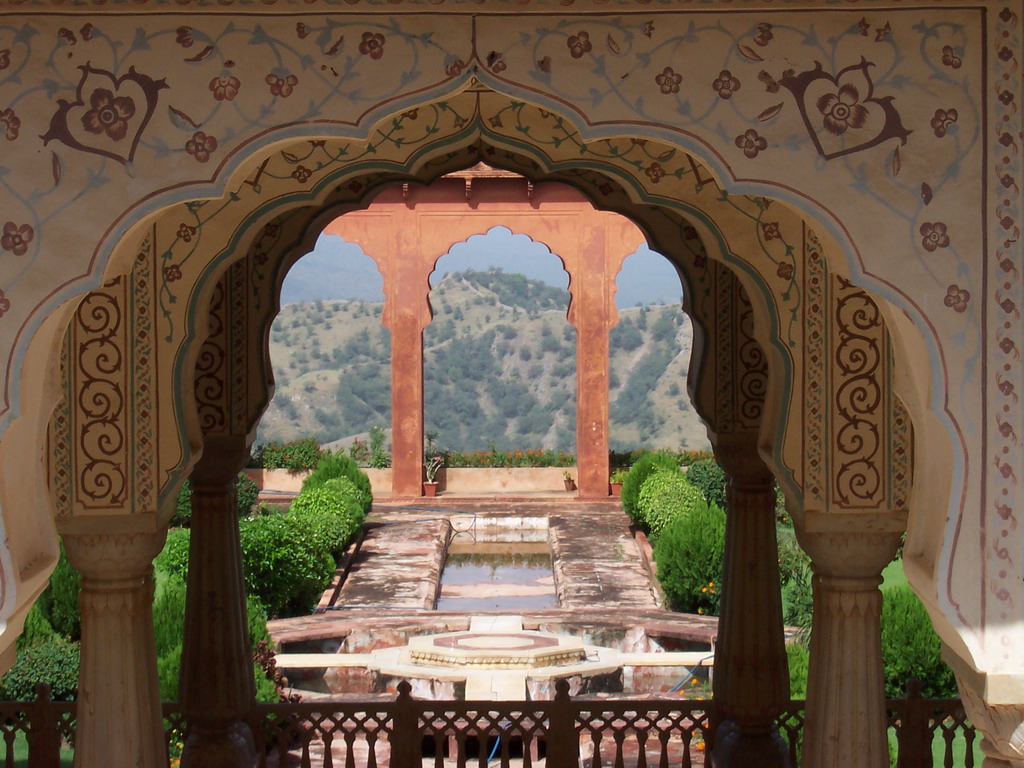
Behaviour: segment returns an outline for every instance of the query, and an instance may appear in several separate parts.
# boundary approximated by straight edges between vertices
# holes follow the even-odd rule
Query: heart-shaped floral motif
[[[58,99],[58,109],[51,119],[49,130],[42,137],[44,145],[51,140],[57,140],[74,149],[107,157],[125,163],[132,161],[140,140],[156,108],[159,91],[167,87],[165,79],[155,80],[130,68],[128,73],[118,78],[112,72],[94,68],[87,64],[79,67],[83,74],[78,85],[75,102]]]
[[[875,65],[862,57],[860,63],[843,68],[835,75],[825,72],[818,61],[814,69],[797,74],[785,73],[778,82],[793,94],[806,128],[818,152],[828,160],[871,148],[893,137],[905,144],[911,131],[904,128],[899,114],[893,105],[893,96],[876,97],[869,69]]]

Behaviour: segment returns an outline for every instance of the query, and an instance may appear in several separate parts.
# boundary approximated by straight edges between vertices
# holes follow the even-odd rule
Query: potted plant
[[[621,497],[621,489],[628,472],[624,470],[617,470],[610,476],[610,492],[612,497]]]
[[[577,489],[576,484],[570,472],[567,469],[563,474],[565,490],[568,491],[573,491]]]
[[[426,439],[425,462],[424,466],[425,480],[423,487],[424,496],[435,497],[438,491],[437,473],[446,464],[447,452],[436,448],[436,433],[432,431],[426,433]]]
[[[428,497],[436,497],[439,484],[436,479],[437,473],[444,464],[444,457],[441,453],[428,458],[424,466],[426,479],[423,485],[424,495]]]

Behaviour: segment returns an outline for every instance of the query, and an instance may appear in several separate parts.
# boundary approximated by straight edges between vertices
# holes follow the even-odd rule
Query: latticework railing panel
[[[288,765],[312,768],[377,768],[391,764],[394,701],[366,703],[290,704],[257,705],[249,722],[257,745],[260,750],[259,768],[283,768]]]
[[[514,702],[425,701],[412,699],[404,683],[397,697],[380,697],[365,701],[331,701],[255,705],[249,718],[262,768],[542,768],[579,765],[588,768],[702,768],[710,732],[708,701],[571,698],[563,685],[552,701]],[[908,698],[888,701],[890,729],[898,744],[897,768],[976,768],[975,747],[980,738],[956,699],[924,699],[918,687],[908,686]],[[47,768],[59,764],[61,749],[73,746],[76,724],[74,702],[52,702],[43,687],[34,702],[0,702],[0,768],[23,768],[28,750],[27,768]],[[776,721],[795,765],[799,763],[804,724],[804,701],[792,701]],[[165,734],[172,751],[180,749],[188,723],[178,704],[164,704]]]
[[[573,702],[579,710],[575,717],[576,728],[581,738],[581,758],[584,765],[593,768],[632,766],[639,768],[698,768],[704,764],[708,725],[707,702],[679,700],[643,704],[606,702]]]

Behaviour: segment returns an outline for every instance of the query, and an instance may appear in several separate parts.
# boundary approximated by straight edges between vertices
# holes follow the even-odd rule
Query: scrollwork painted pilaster
[[[227,422],[224,406],[226,387],[226,349],[229,341],[226,335],[227,322],[226,288],[223,279],[216,284],[211,301],[208,318],[208,336],[202,345],[196,362],[195,393],[200,426],[204,432],[223,431]]]
[[[230,410],[231,418],[230,427],[233,434],[245,434],[247,430],[248,415],[247,369],[249,360],[255,361],[261,353],[262,337],[252,338],[250,334],[249,313],[248,276],[251,270],[250,255],[232,265],[227,276],[230,287],[230,333],[231,343]]]
[[[715,305],[714,350],[716,394],[715,407],[715,430],[722,432],[733,430],[735,421],[735,391],[736,380],[734,343],[736,315],[734,303],[735,299],[734,277],[728,269],[720,264],[716,264],[714,286]]]
[[[889,429],[888,433],[890,442],[889,450],[891,471],[890,476],[892,508],[896,510],[907,510],[913,477],[914,458],[913,451],[913,429],[909,414],[899,397],[892,393],[890,406]]]
[[[73,438],[76,450],[75,485],[77,502],[86,508],[105,509],[124,507],[128,490],[126,398],[130,383],[125,369],[126,327],[124,312],[126,293],[123,278],[117,277],[98,290],[91,292],[82,302],[72,321],[72,389],[76,414]]]
[[[73,315],[66,332],[60,359],[60,378],[64,395],[51,417],[48,430],[50,487],[59,519],[81,514],[150,512],[155,506],[157,466],[157,410],[154,401],[157,354],[153,332],[154,261],[151,236],[142,240],[130,274],[116,277],[85,296]]]
[[[736,325],[737,339],[736,350],[737,360],[735,368],[738,374],[739,381],[736,393],[736,414],[742,428],[757,428],[760,423],[768,381],[767,361],[763,351],[753,335],[754,313],[750,300],[741,284],[734,279],[736,286],[736,304],[739,317]]]
[[[846,508],[877,508],[884,503],[887,469],[884,465],[883,435],[886,425],[886,333],[879,309],[866,292],[853,286],[842,277],[834,277],[832,285],[832,320],[830,324],[833,374],[833,422],[831,432],[831,461],[833,477],[833,503]]]

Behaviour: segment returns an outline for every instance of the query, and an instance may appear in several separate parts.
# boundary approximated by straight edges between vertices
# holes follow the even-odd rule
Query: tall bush
[[[329,480],[344,477],[351,481],[357,492],[357,496],[364,514],[368,514],[372,505],[372,493],[369,478],[358,466],[353,460],[339,451],[323,455],[313,472],[305,479],[301,491],[305,492],[309,489],[321,487]]]
[[[671,469],[659,469],[649,476],[642,486],[637,503],[637,518],[650,533],[652,539],[656,541],[667,525],[678,517],[686,515],[697,505],[705,502],[700,491],[689,483],[681,471],[675,467]]]
[[[776,528],[783,611],[783,618],[786,624],[798,627],[803,630],[801,642],[806,642],[810,633],[813,606],[812,577],[809,557],[798,544],[793,529],[783,524],[777,524]]]
[[[724,511],[716,505],[708,505],[701,500],[687,514],[674,519],[668,524],[655,544],[654,551],[659,581],[672,609],[684,612],[717,615],[720,597],[726,520]]]
[[[38,642],[49,640],[58,636],[37,601],[27,612],[22,633],[16,641],[16,646],[19,651]]]
[[[81,633],[81,619],[79,609],[79,595],[81,588],[81,576],[68,560],[62,541],[59,556],[48,586],[43,592],[37,602],[41,613],[57,633],[71,641],[78,641]]]
[[[714,458],[704,458],[689,465],[686,475],[688,481],[694,486],[699,489],[708,504],[716,504],[726,510],[726,487],[727,479],[725,473]]]
[[[954,697],[958,695],[953,673],[941,658],[941,643],[931,624],[926,609],[909,587],[902,585],[883,590],[882,631],[882,653],[887,697],[899,698],[905,695],[905,685],[908,678],[917,677],[922,681],[924,697],[933,698]]]
[[[163,579],[153,606],[153,616],[159,686],[162,701],[176,701],[179,694],[180,668],[183,647],[186,591],[186,583],[179,576],[168,575]],[[248,596],[247,601],[247,616],[250,648],[255,649],[260,642],[271,642],[266,626],[266,614],[258,599]],[[262,670],[257,666],[254,671],[259,701],[276,701],[276,696],[267,696],[267,683]],[[274,685],[270,683],[269,687],[272,695]]]
[[[676,469],[678,465],[676,458],[666,453],[649,453],[642,456],[638,459],[629,472],[623,484],[621,491],[621,501],[625,511],[638,525],[642,525],[638,518],[638,511],[637,506],[641,489],[647,478],[659,468],[670,469]]]

